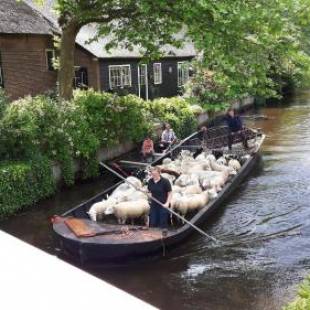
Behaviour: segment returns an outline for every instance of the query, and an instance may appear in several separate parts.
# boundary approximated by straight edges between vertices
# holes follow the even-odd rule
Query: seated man
[[[197,138],[203,142],[205,139],[206,141],[207,136],[206,138],[207,132],[207,128],[206,126],[202,126],[198,132]]]
[[[233,136],[238,133],[242,138],[242,141],[245,148],[248,148],[247,140],[243,131],[244,128],[240,117],[236,115],[235,116],[235,111],[233,108],[229,108],[231,109],[228,109],[227,114],[225,118],[225,120],[230,130],[230,132],[228,136],[228,146],[229,150],[231,150],[233,141]]]
[[[170,124],[167,123],[166,122],[164,131],[162,132],[160,145],[161,151],[163,151],[170,147],[173,143],[174,144],[177,140],[176,136],[174,132],[171,128]]]
[[[153,141],[148,134],[143,142],[142,149],[143,150],[141,150],[143,158],[146,161],[150,160],[153,161],[154,157],[154,145]]]

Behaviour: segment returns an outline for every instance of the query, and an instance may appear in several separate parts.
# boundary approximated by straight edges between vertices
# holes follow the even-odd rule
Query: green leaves
[[[0,218],[3,218],[12,215],[26,206],[32,205],[39,200],[52,194],[55,190],[55,184],[53,179],[50,161],[43,157],[37,157],[31,161],[25,162],[2,162],[0,166]]]
[[[300,55],[305,42],[309,42],[309,35],[303,37],[305,26],[310,21],[309,14],[309,0],[299,1],[285,0],[273,1],[261,0],[248,2],[236,0],[237,1],[203,1],[197,2],[191,15],[185,14],[188,31],[198,49],[202,51],[203,55],[199,65],[201,69],[211,70],[215,72],[214,81],[217,86],[206,90],[204,101],[209,99],[209,103],[227,102],[227,100],[234,98],[240,98],[246,95],[276,96],[282,89],[284,81],[288,77],[298,85],[303,81],[309,80],[309,57],[306,53],[302,59]],[[204,18],[205,3],[209,3],[208,10],[212,10],[214,18],[212,24],[208,24]],[[201,9],[197,8],[200,4]]]
[[[283,308],[283,310],[306,310],[310,309],[310,277],[308,276],[300,286],[298,291],[298,295],[295,300]]]

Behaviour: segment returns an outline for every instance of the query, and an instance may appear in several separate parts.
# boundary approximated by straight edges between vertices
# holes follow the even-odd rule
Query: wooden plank
[[[64,221],[64,222],[71,231],[78,237],[88,237],[95,236],[96,234],[82,219],[74,218],[69,218]]]
[[[133,166],[144,167],[148,166],[151,164],[144,162],[139,162],[124,160],[120,160],[119,163],[122,164]]]

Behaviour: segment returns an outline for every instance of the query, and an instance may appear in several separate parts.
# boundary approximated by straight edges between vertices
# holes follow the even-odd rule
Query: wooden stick
[[[186,219],[177,213],[173,210],[169,208],[167,208],[159,201],[155,198],[153,197],[149,194],[138,188],[133,184],[121,175],[108,166],[102,162],[99,164],[108,170],[113,173],[128,184],[130,185],[138,191],[143,192],[141,193],[147,194],[150,199],[154,201],[159,205],[164,208],[169,212],[177,217],[182,220],[193,228],[201,234],[206,237],[212,240],[213,242],[218,243],[218,240],[212,236],[209,235]]]

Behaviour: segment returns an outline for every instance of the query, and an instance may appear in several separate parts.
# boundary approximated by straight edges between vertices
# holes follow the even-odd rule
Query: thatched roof
[[[34,0],[25,0],[21,1],[11,0],[0,0],[0,33],[14,33],[51,34],[60,31],[57,25],[57,17],[53,10],[53,6],[56,0],[45,0],[42,6],[36,4]],[[77,43],[96,57],[101,58],[138,58],[142,57],[138,47],[135,48],[131,51],[119,45],[119,47],[112,49],[108,52],[105,49],[106,44],[111,40],[110,36],[102,37],[91,43],[86,43],[95,36],[96,30],[96,25],[88,25],[83,27],[77,35],[76,42]],[[176,48],[170,45],[166,45],[161,48],[166,57],[192,57],[196,55],[194,47],[192,43],[188,41],[184,43],[182,48]]]
[[[52,21],[46,18],[37,10],[33,7],[26,3],[22,1],[10,0],[0,0],[0,33],[13,34],[46,34],[50,35],[54,33],[56,29]]]
[[[76,40],[77,43],[94,55],[99,58],[138,58],[142,57],[138,47],[134,47],[134,48],[131,52],[120,44],[117,48],[113,48],[108,53],[104,48],[111,38],[110,36],[101,37],[96,41],[90,43],[86,43],[89,39],[94,37],[96,33],[96,25],[87,25],[82,28],[78,34]],[[192,57],[196,55],[195,49],[193,44],[189,41],[185,41],[185,42],[182,48],[177,48],[173,46],[169,45],[164,45],[161,49],[165,56],[163,57]],[[184,38],[184,34],[180,33],[175,36],[179,38]]]

